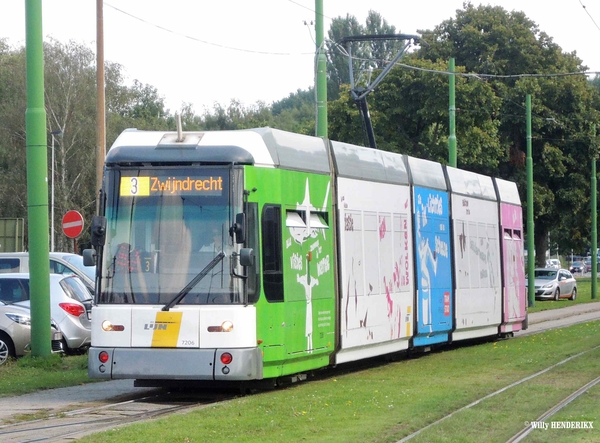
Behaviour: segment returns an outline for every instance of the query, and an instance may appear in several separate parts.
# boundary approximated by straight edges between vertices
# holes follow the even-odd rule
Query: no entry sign
[[[62,222],[62,226],[64,234],[68,237],[73,239],[78,237],[82,233],[84,225],[83,217],[79,212],[74,210],[69,210],[64,216]]]

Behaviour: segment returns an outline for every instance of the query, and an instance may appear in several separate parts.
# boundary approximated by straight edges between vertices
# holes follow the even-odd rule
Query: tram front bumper
[[[238,381],[259,380],[263,378],[263,370],[262,353],[259,348],[227,349],[186,349],[164,348],[109,348],[91,347],[88,352],[88,376],[93,379],[147,379]],[[220,358],[224,354],[229,354],[230,358]]]

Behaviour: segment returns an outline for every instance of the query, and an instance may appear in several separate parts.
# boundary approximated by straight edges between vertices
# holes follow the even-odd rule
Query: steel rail
[[[542,370],[521,379],[468,404],[435,421],[396,442],[399,443],[403,443],[410,440],[425,431],[439,424],[458,413],[471,408],[486,400],[539,376],[574,359],[578,358],[586,354],[595,350],[600,349],[600,345],[599,345],[592,348],[569,357]]]

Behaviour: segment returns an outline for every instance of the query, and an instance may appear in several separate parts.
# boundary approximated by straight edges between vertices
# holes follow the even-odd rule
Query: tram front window
[[[228,169],[178,170],[163,170],[142,170],[114,172],[113,181],[115,185],[109,196],[106,210],[107,222],[107,236],[103,254],[102,289],[99,303],[165,304],[172,300],[191,281],[222,251],[226,254],[188,293],[178,304],[216,304],[241,302],[242,281],[233,277],[231,255],[240,247],[234,244],[230,235],[231,215]]]

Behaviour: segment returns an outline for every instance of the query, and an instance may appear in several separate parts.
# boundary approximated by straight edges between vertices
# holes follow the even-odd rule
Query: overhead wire
[[[149,21],[123,10],[106,2],[103,4],[118,12],[128,16],[145,24],[175,35],[194,41],[208,45],[239,52],[251,53],[265,55],[288,56],[298,55],[298,53],[275,52],[269,51],[264,51],[241,48],[224,45],[205,40],[183,33],[173,30]],[[300,53],[300,55],[312,55],[313,53],[305,52],[307,53]]]
[[[242,52],[266,55],[288,56],[297,55],[297,53],[276,52],[256,50],[234,47],[205,40],[180,32],[165,27],[149,21],[132,14],[106,2],[104,4],[118,12],[128,16],[145,24],[161,30],[193,41],[225,49]],[[396,65],[408,69],[439,74],[479,78],[496,78],[557,77],[577,75],[600,75],[600,71],[582,71],[563,73],[516,74],[506,75],[475,73],[462,73],[431,69],[419,67],[397,62]],[[344,57],[349,57],[348,52],[339,43],[327,39],[323,41],[329,41]],[[358,61],[375,62],[390,62],[388,60],[361,58],[354,58]],[[287,0],[290,2],[313,12],[315,11],[293,0]],[[600,29],[581,1],[579,0],[582,5],[596,26]],[[312,52],[300,53],[302,55],[316,55]],[[323,47],[317,49],[316,54],[323,50]],[[314,39],[311,33],[311,38],[314,43]]]
[[[293,0],[288,0],[289,2],[301,7],[310,11],[316,14],[316,11],[313,9],[307,6],[301,4]],[[322,17],[332,20],[332,18],[325,15],[326,14],[322,14],[321,13]]]
[[[600,30],[600,28],[592,16],[587,9],[587,7],[583,4],[581,0],[579,0],[579,2],[585,11],[586,13],[592,21],[596,27],[596,28]]]

